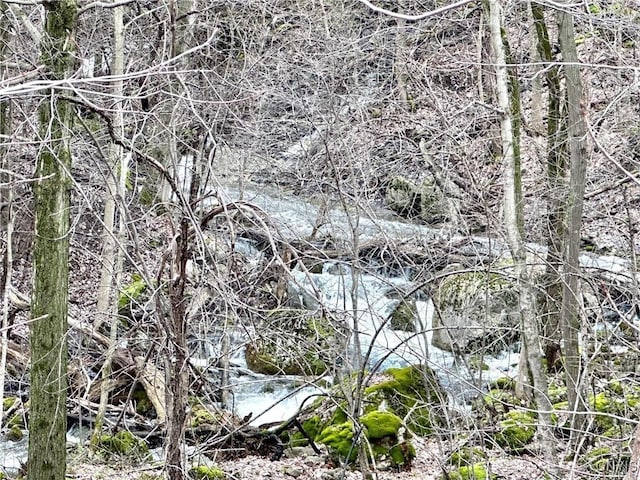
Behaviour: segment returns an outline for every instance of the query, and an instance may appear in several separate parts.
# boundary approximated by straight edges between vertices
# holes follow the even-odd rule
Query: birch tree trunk
[[[116,235],[114,227],[117,198],[123,203],[126,190],[125,185],[128,166],[127,158],[121,145],[114,142],[110,145],[111,171],[107,178],[107,188],[103,221],[103,244],[101,277],[97,301],[97,316],[93,327],[98,331],[103,323],[110,322],[110,343],[102,370],[102,377],[100,401],[94,428],[94,439],[99,439],[108,402],[113,355],[116,345],[118,320],[116,316],[117,303],[114,298],[114,291],[119,290],[122,265],[122,252],[117,247],[117,239],[122,240],[124,235],[123,213],[120,214],[118,234]],[[117,6],[113,10],[114,38],[114,52],[112,72],[116,79],[113,86],[113,93],[116,100],[113,122],[113,128],[119,138],[124,138],[124,118],[122,101],[124,94],[122,75],[124,71],[124,35],[123,6]]]
[[[28,470],[30,480],[64,480],[66,468],[67,392],[67,344],[66,340],[68,305],[69,244],[70,174],[72,161],[68,131],[71,118],[71,107],[53,87],[47,93],[39,109],[40,136],[42,146],[37,159],[36,174],[37,181],[34,185],[35,233],[33,260],[33,285],[30,330],[30,343],[31,353]],[[75,0],[59,0],[43,3],[46,11],[45,29],[41,44],[41,60],[46,67],[49,80],[63,79],[72,66],[73,58],[71,53],[76,25],[77,7]]]
[[[561,309],[561,322],[564,345],[565,373],[569,406],[573,412],[571,424],[572,435],[580,435],[586,422],[587,407],[583,393],[584,385],[581,378],[585,375],[586,365],[582,364],[580,353],[580,305],[579,282],[580,231],[582,224],[582,216],[586,178],[587,152],[586,127],[583,116],[583,89],[576,47],[572,15],[562,10],[557,10],[557,16],[559,40],[562,56],[567,101],[566,128],[570,167],[570,178],[567,199],[565,219],[565,234],[563,272],[563,297]]]
[[[519,300],[521,315],[521,333],[533,382],[534,397],[538,410],[539,425],[538,431],[541,444],[547,458],[555,458],[555,442],[552,431],[551,412],[551,405],[547,396],[547,381],[543,372],[535,305],[535,293],[531,282],[529,269],[526,263],[526,254],[522,232],[518,225],[521,214],[522,204],[519,200],[516,178],[522,175],[515,160],[514,145],[514,132],[512,120],[505,52],[502,35],[503,27],[501,6],[498,0],[489,0],[489,23],[491,35],[491,43],[495,61],[496,89],[498,104],[502,113],[500,123],[504,172],[504,220],[507,233],[507,238],[513,260],[519,291]]]

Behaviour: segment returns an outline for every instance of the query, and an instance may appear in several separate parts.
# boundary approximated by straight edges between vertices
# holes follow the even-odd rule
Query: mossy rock
[[[138,388],[133,392],[132,398],[135,403],[135,410],[137,414],[147,417],[151,418],[155,418],[157,415],[155,409],[144,388]]]
[[[551,404],[554,405],[563,402],[567,401],[567,390],[566,386],[559,386],[552,383],[548,388],[547,393]]]
[[[503,376],[505,377],[500,377],[494,380],[489,383],[489,390],[503,390],[514,391],[515,387],[515,381],[511,377]]]
[[[446,209],[446,198],[433,178],[426,178],[419,185],[401,176],[394,176],[388,180],[385,195],[385,200],[389,208],[395,212],[400,216],[406,218],[413,218],[417,217],[429,224],[437,224],[441,223],[447,219]]]
[[[192,467],[189,471],[189,476],[195,480],[225,480],[226,476],[225,472],[218,467],[212,466],[208,466],[201,465]]]
[[[190,423],[192,428],[196,428],[205,425],[215,425],[217,422],[216,416],[203,405],[199,403],[197,403],[192,406],[190,414]]]
[[[416,301],[412,299],[410,300],[404,300],[400,301],[391,314],[389,318],[389,324],[392,329],[397,331],[414,332],[416,331],[416,320],[418,316]]]
[[[7,424],[7,426],[12,427],[18,427],[24,429],[25,427],[25,419],[22,413],[15,413],[9,420]]]
[[[488,409],[493,413],[503,414],[516,408],[523,406],[521,400],[517,398],[517,397],[513,391],[501,389],[491,389],[488,393],[483,396],[483,406]]]
[[[127,431],[123,430],[113,435],[106,434],[100,435],[95,445],[98,450],[108,455],[115,455],[140,458],[147,455],[149,450],[146,442]]]
[[[498,478],[495,474],[489,474],[485,463],[477,463],[475,464],[462,466],[457,469],[451,471],[440,477],[443,480],[484,480],[489,479],[493,480]]]
[[[131,276],[131,282],[122,288],[118,301],[118,310],[121,311],[125,310],[131,303],[139,298],[146,289],[147,285],[139,274],[133,273]]]
[[[326,444],[334,454],[338,456],[338,460],[342,462],[346,460],[350,462],[354,461],[357,456],[357,448],[353,443],[353,434],[354,436],[353,423],[350,421],[338,424],[330,425],[323,429],[318,435],[315,440],[319,443]]]
[[[8,396],[10,397],[5,397],[3,400],[3,411],[7,411],[13,407],[18,399],[16,398],[18,397]]]
[[[591,449],[581,457],[581,464],[588,470],[601,478],[606,476],[611,478],[616,477],[622,477],[628,471],[630,460],[630,454],[628,448],[617,448],[609,446],[598,446]]]
[[[433,370],[426,366],[416,365],[400,368],[390,368],[384,372],[390,379],[365,388],[365,412],[379,409],[382,404],[388,405],[388,409],[401,418],[407,418],[407,427],[419,435],[430,435],[433,431],[434,422],[440,422],[440,416],[433,413],[433,406],[444,405],[448,403],[447,393],[442,388]]]
[[[270,334],[254,338],[247,346],[245,350],[245,358],[248,366],[253,372],[271,375],[279,374],[298,375],[320,375],[326,372],[334,357],[332,353],[340,342],[338,338],[341,334],[331,323],[330,319],[305,310],[290,309],[272,311],[268,317],[263,329]]]
[[[487,458],[487,454],[480,447],[461,447],[450,454],[448,461],[449,464],[456,467],[468,466],[484,462]]]
[[[315,440],[323,428],[325,423],[319,415],[314,415],[301,422],[302,429],[305,433],[298,431],[294,431],[292,434],[286,431],[281,434],[281,440],[289,446],[293,448],[307,446],[309,443],[309,438]]]
[[[415,449],[410,441],[412,432],[423,434],[433,432],[433,423],[441,418],[430,411],[433,406],[447,401],[447,395],[441,388],[432,370],[427,367],[417,365],[409,367],[390,369],[385,372],[380,383],[368,386],[365,390],[363,399],[364,413],[357,421],[363,428],[360,440],[366,439],[377,462],[388,462],[395,468],[407,468],[415,456]],[[348,383],[356,377],[348,377],[336,389],[336,394],[329,397],[306,408],[300,419],[304,430],[315,442],[325,444],[339,461],[352,461],[356,458],[358,449],[353,445],[354,433],[353,419],[348,415],[348,407],[345,401],[336,401],[337,395],[345,389],[353,387]],[[290,445],[298,446],[307,443],[303,435],[294,433],[287,440]],[[409,422],[409,430],[402,422],[406,416]]]
[[[19,426],[14,425],[6,432],[5,436],[5,440],[12,442],[17,442],[23,439],[24,435],[24,434],[22,430]]]
[[[371,440],[380,439],[389,436],[397,437],[399,429],[402,427],[402,419],[393,413],[382,411],[373,411],[363,415],[359,420],[366,429],[366,436]]]
[[[416,184],[401,176],[395,176],[388,180],[385,196],[385,200],[389,208],[396,212],[400,217],[410,218],[418,216],[421,210],[421,200],[419,188]]]
[[[617,399],[612,397],[609,391],[605,391],[594,394],[588,396],[588,403],[590,409],[596,412],[594,419],[595,426],[598,432],[602,433],[613,428],[619,423],[615,417],[623,415],[624,411],[624,399]]]
[[[438,307],[440,314],[434,317],[433,345],[444,350],[465,353],[473,353],[480,349],[488,353],[496,352],[512,344],[519,338],[518,329],[520,315],[519,304],[519,293],[516,285],[503,275],[480,271],[476,272],[453,273],[442,280],[434,296],[434,302]]]
[[[495,440],[498,445],[514,453],[519,453],[523,451],[526,445],[532,441],[536,432],[536,419],[529,413],[517,410],[513,410],[505,413],[505,419],[498,423],[499,430],[495,435]]]

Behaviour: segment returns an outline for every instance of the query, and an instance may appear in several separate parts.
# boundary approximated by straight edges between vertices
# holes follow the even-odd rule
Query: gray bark
[[[511,104],[509,92],[505,52],[502,35],[502,8],[497,0],[489,0],[489,23],[491,35],[491,43],[494,55],[496,79],[496,92],[499,106],[502,112],[500,124],[504,170],[504,218],[508,241],[514,264],[519,290],[519,297],[521,316],[521,333],[525,347],[526,357],[533,382],[534,397],[538,410],[539,425],[538,429],[541,445],[548,458],[555,458],[555,442],[552,430],[551,405],[547,396],[547,381],[542,368],[539,333],[537,323],[534,288],[531,282],[530,272],[526,262],[526,253],[520,223],[522,204],[519,200],[517,178],[521,175],[514,150],[514,131],[511,116]]]
[[[565,235],[563,269],[563,297],[561,309],[561,327],[564,344],[565,376],[568,394],[569,407],[573,411],[571,431],[579,435],[585,424],[587,407],[583,393],[584,386],[582,379],[585,374],[586,365],[582,363],[579,349],[580,329],[579,262],[581,229],[586,177],[587,153],[586,127],[583,117],[583,89],[575,42],[572,15],[559,9],[556,14],[558,23],[559,41],[564,63],[563,68],[566,87],[567,106],[566,121],[567,144],[570,161],[570,177],[565,218]]]

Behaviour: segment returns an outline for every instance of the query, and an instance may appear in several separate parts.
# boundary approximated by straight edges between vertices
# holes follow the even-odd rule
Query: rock
[[[429,224],[438,224],[447,220],[447,208],[446,199],[442,192],[433,178],[426,178],[419,186],[403,177],[397,176],[388,180],[388,182],[385,194],[385,199],[388,206],[399,215],[406,218],[413,218],[418,217]]]
[[[296,478],[300,477],[304,472],[303,471],[300,467],[294,466],[286,465],[282,467],[282,472],[286,475],[291,477]]]
[[[23,439],[24,434],[20,427],[14,425],[6,432],[5,436],[5,440],[8,441],[13,442],[17,442]]]
[[[379,383],[369,386],[365,390],[365,403],[370,405],[369,409],[388,410],[405,419],[410,430],[421,435],[430,435],[433,430],[433,424],[440,421],[439,415],[433,407],[439,407],[448,403],[448,395],[441,386],[433,370],[423,365],[414,365],[409,367],[399,368],[391,368],[385,371],[387,379]]]
[[[361,434],[365,436],[370,445],[377,464],[387,464],[396,469],[409,467],[416,453],[411,441],[411,431],[422,435],[432,433],[434,423],[439,421],[440,415],[434,406],[447,402],[447,396],[440,386],[432,370],[425,366],[416,365],[408,367],[388,369],[384,374],[376,376],[380,381],[365,388],[363,398],[364,413],[356,422],[363,427]],[[335,461],[342,463],[346,460],[352,462],[357,458],[358,450],[354,437],[356,439],[354,422],[347,413],[348,407],[346,401],[336,403],[336,399],[340,396],[330,396],[326,398],[321,398],[302,412],[299,419],[306,434],[317,444],[326,445]],[[295,433],[288,439],[295,444],[305,438],[302,434]],[[344,384],[335,389],[352,387]],[[356,377],[347,377],[346,383],[350,379]]]
[[[197,480],[226,480],[226,473],[216,466],[198,465],[191,468],[189,472],[191,477]]]
[[[406,300],[401,300],[390,315],[389,324],[393,330],[409,332],[416,332],[416,319],[418,315],[416,303],[415,299],[408,299]]]
[[[502,275],[484,272],[465,272],[448,276],[440,284],[433,301],[438,307],[439,314],[434,315],[432,345],[444,350],[463,353],[472,353],[477,349],[485,349],[485,352],[498,352],[514,342],[518,338],[519,314],[519,301],[517,287]]]
[[[521,452],[524,448],[533,438],[535,434],[537,421],[532,415],[526,412],[518,410],[511,410],[505,414],[505,419],[499,422],[499,430],[495,436],[496,443],[502,447],[515,453]]]
[[[132,457],[136,458],[147,455],[149,450],[146,442],[124,429],[113,435],[102,434],[97,440],[97,448],[108,455],[116,455]]]
[[[447,480],[483,480],[488,479],[493,480],[498,477],[494,474],[489,474],[486,464],[482,463],[477,463],[475,464],[462,466],[447,473],[441,476],[440,479]]]
[[[255,338],[246,346],[245,355],[247,365],[253,372],[271,375],[279,374],[298,375],[319,375],[327,371],[332,362],[337,356],[335,349],[343,343],[341,330],[319,312],[311,312],[306,310],[288,309],[281,309],[272,311],[261,331],[269,333]]]

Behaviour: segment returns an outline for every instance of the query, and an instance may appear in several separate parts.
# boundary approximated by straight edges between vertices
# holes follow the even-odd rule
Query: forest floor
[[[264,478],[274,480],[290,480],[294,478],[300,480],[359,480],[363,478],[361,473],[352,469],[337,468],[328,462],[326,456],[316,456],[311,451],[307,454],[296,453],[293,457],[287,451],[283,459],[275,461],[252,455],[233,460],[216,462],[217,466],[224,471],[228,479],[258,480]],[[533,480],[547,478],[551,468],[558,467],[566,472],[571,469],[571,465],[546,464],[543,458],[537,455],[527,454],[519,456],[510,455],[499,449],[486,450],[490,456],[486,462],[492,474],[496,474],[498,479],[519,480]],[[441,461],[445,458],[442,443],[434,438],[415,438],[414,443],[417,455],[411,469],[403,471],[389,470],[378,470],[373,477],[379,480],[434,480],[443,478],[443,469],[448,466]],[[161,469],[150,465],[127,466],[103,463],[89,464],[84,461],[76,464],[72,459],[67,477],[79,480],[126,480],[149,479],[161,474]],[[574,470],[572,478],[585,478]],[[564,474],[560,478],[566,478]]]

